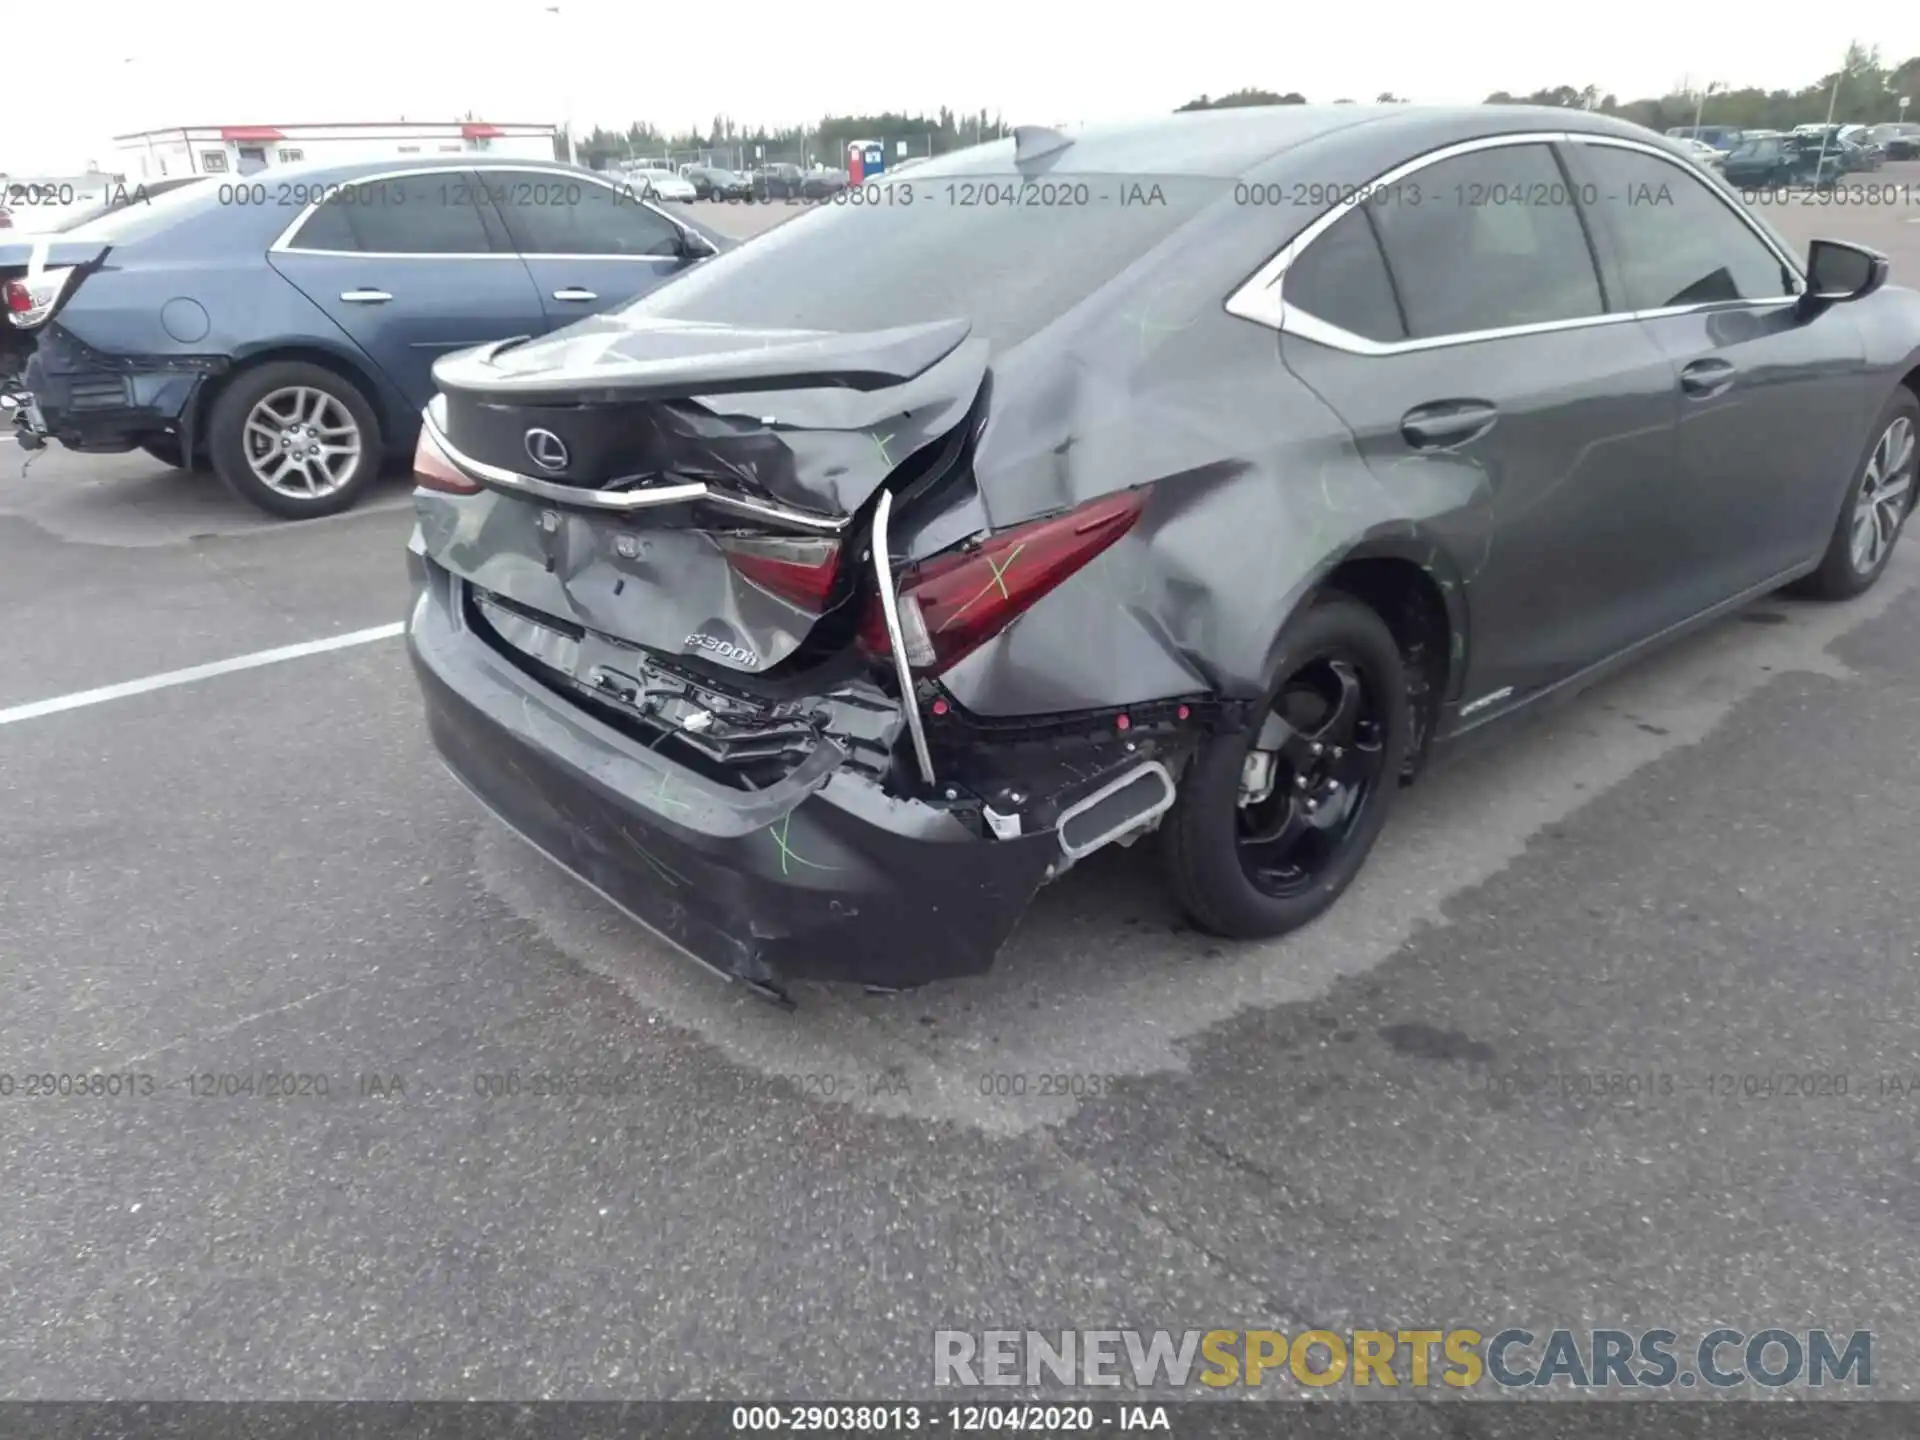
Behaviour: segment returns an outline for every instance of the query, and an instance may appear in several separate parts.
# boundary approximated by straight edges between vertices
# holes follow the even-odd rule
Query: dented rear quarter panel
[[[1279,333],[1224,311],[1229,294],[1330,206],[1251,203],[1231,192],[1086,302],[994,364],[994,403],[974,460],[982,524],[995,529],[1133,486],[1152,485],[1152,499],[1135,530],[943,678],[962,704],[982,714],[1011,715],[1120,705],[1209,689],[1230,700],[1262,696],[1277,668],[1279,638],[1288,618],[1344,559],[1392,557],[1422,566],[1445,598],[1456,648],[1464,649],[1468,613],[1462,558],[1478,545],[1486,478],[1473,465],[1425,466],[1387,486],[1366,462],[1345,422],[1285,365]],[[1364,121],[1301,144],[1247,173],[1247,193],[1360,184],[1406,157],[1404,142]],[[1433,134],[1432,149],[1485,130],[1464,123]]]

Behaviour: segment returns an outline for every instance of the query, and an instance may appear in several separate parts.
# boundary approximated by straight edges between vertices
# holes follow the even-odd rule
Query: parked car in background
[[[1717,149],[1707,142],[1689,137],[1681,137],[1676,141],[1687,154],[1698,162],[1711,168],[1716,168],[1725,162],[1727,152]]]
[[[1882,149],[1871,137],[1867,126],[1856,124],[1836,126],[1830,133],[1831,139],[1842,147],[1849,171],[1858,172],[1879,170],[1885,157]]]
[[[845,190],[850,182],[848,172],[830,167],[816,167],[803,175],[801,187],[801,198],[812,200],[825,200]]]
[[[1306,106],[1192,113],[1066,135],[1034,130],[928,162],[913,206],[825,206],[576,332],[447,358],[420,445],[409,645],[434,745],[467,787],[546,855],[696,956],[773,998],[798,977],[901,988],[987,969],[1037,888],[1104,847],[1155,836],[1169,888],[1199,928],[1244,940],[1290,932],[1328,909],[1360,871],[1400,789],[1435,745],[1523,713],[1791,581],[1837,599],[1875,584],[1913,506],[1920,296],[1886,285],[1887,260],[1849,243],[1813,241],[1805,265],[1720,182],[1637,127],[1578,109]],[[1078,208],[991,209],[944,197],[1037,174],[1095,197]],[[1421,203],[1274,209],[1232,203],[1235,191],[1285,194],[1310,184],[1361,194],[1418,193]],[[1101,198],[1108,177],[1146,174],[1161,203]]]
[[[1920,123],[1904,122],[1893,122],[1870,127],[1867,134],[1880,147],[1886,159],[1905,160],[1920,158]]]
[[[671,170],[652,168],[646,168],[634,172],[633,179],[636,184],[642,187],[642,195],[659,200],[685,203],[697,199],[696,187],[689,181]]]
[[[23,380],[34,404],[19,414],[21,441],[33,449],[51,438],[76,451],[145,451],[176,466],[205,459],[237,493],[276,515],[296,518],[340,511],[355,502],[387,456],[411,449],[439,355],[508,337],[543,334],[652,290],[732,243],[640,200],[616,179],[561,165],[466,157],[456,160],[383,160],[281,167],[270,176],[188,185],[52,235],[0,243],[0,289],[16,344],[31,341]]]
[[[1755,133],[1735,127],[1716,125],[1689,126],[1671,127],[1666,133],[1669,138],[1684,140],[1697,140],[1720,152],[1730,152],[1745,136]]]
[[[1880,157],[1877,150],[1859,143],[1865,132],[1865,127],[1857,125],[1813,123],[1796,126],[1788,136],[1790,143],[1816,157],[1822,153],[1830,157],[1837,156],[1840,173],[1855,173],[1878,168]]]
[[[1861,138],[1843,138],[1837,142],[1842,148],[1849,172],[1865,172],[1878,171],[1882,166],[1885,156],[1878,146]]]
[[[695,166],[686,171],[684,177],[693,187],[697,199],[705,201],[745,201],[754,199],[752,183],[749,179],[724,168],[708,166]]]
[[[767,165],[756,171],[753,177],[753,187],[756,198],[761,200],[782,199],[794,200],[802,197],[805,174],[797,164],[780,162]]]
[[[1777,135],[1748,136],[1721,162],[1720,171],[1731,185],[1749,189],[1832,185],[1845,170],[1845,157],[1829,146],[1824,152],[1819,136]]]

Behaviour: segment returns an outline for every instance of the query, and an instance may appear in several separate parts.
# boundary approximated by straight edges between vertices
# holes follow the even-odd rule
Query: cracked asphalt
[[[793,1015],[716,984],[497,829],[431,758],[398,640],[381,641],[0,727],[0,1075],[16,1077],[0,1111],[0,1395],[35,1399],[931,1397],[933,1330],[1104,1328],[1795,1328],[1872,1329],[1876,1396],[1912,1395],[1920,1330],[1920,952],[1912,901],[1920,834],[1920,552],[1909,540],[1872,594],[1841,607],[1767,599],[1408,790],[1364,879],[1328,918],[1282,943],[1234,947],[1186,930],[1141,851],[1105,853],[1041,896],[994,974],[888,1000],[806,988]],[[400,619],[407,493],[398,483],[349,516],[293,527],[254,517],[208,479],[159,470],[143,457],[22,456],[0,441],[0,708]],[[1795,240],[1837,229],[1892,251],[1897,279],[1920,272],[1920,230],[1889,210],[1777,216]],[[29,1097],[27,1075],[131,1074],[150,1095]],[[292,1098],[223,1093],[223,1076],[304,1076]],[[537,1075],[582,1076],[608,1094],[532,1095]]]

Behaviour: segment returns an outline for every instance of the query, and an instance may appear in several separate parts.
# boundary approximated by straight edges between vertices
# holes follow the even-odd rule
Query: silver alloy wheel
[[[354,475],[361,461],[362,441],[360,427],[342,402],[327,392],[307,385],[276,389],[260,399],[249,412],[243,430],[243,445],[248,465],[256,477],[272,491],[297,500],[321,499],[336,492]]]
[[[1850,557],[1856,573],[1867,574],[1879,564],[1894,541],[1908,509],[1915,476],[1916,439],[1912,423],[1905,415],[1894,418],[1872,451],[1856,502],[1850,540]]]

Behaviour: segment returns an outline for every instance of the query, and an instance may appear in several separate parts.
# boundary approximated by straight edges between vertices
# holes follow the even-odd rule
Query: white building
[[[553,160],[556,126],[545,124],[496,124],[476,121],[435,123],[396,121],[332,124],[195,126],[144,131],[115,137],[115,166],[130,182],[191,174],[252,174],[281,164],[473,152],[518,159]]]

